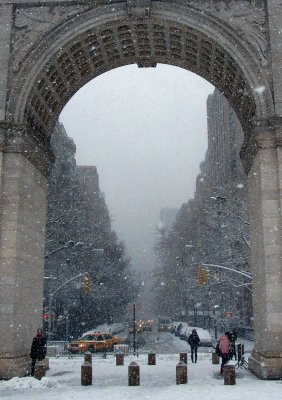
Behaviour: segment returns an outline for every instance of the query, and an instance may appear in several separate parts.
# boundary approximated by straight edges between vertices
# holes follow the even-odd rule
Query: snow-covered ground
[[[68,400],[72,399],[81,400],[130,400],[134,399],[169,400],[180,399],[199,400],[203,399],[214,400],[236,400],[240,399],[255,400],[280,400],[282,393],[282,381],[261,381],[244,369],[237,370],[237,382],[235,386],[225,386],[222,378],[218,378],[219,365],[211,365],[211,353],[200,353],[198,363],[194,364],[188,363],[188,385],[175,385],[175,371],[179,358],[179,354],[157,354],[157,366],[147,366],[147,355],[143,354],[138,357],[125,356],[125,366],[115,366],[115,356],[111,355],[106,359],[97,356],[93,360],[93,386],[82,387],[80,383],[80,369],[83,362],[83,357],[50,359],[50,368],[46,377],[39,381],[33,378],[15,378],[8,381],[0,381],[0,399],[13,400]],[[140,367],[140,387],[128,387],[128,366],[131,361],[137,361]]]

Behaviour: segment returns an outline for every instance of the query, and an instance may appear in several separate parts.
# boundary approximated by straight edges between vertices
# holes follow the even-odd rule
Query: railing
[[[65,355],[68,353],[70,353],[65,350],[65,345],[69,342],[65,341],[47,341],[47,356],[50,357],[60,356]]]
[[[253,341],[254,339],[254,329],[252,327],[244,326],[239,326],[237,330],[238,336],[248,340]]]
[[[70,352],[65,349],[66,345],[70,342],[66,341],[48,341],[47,344],[47,356],[50,357],[54,357],[69,356],[70,358],[78,356],[80,356],[84,353],[75,353],[75,354]],[[102,352],[93,353],[94,356],[99,355],[105,357],[108,355],[112,354],[112,355],[120,351],[127,355],[128,354],[133,354],[133,346],[128,344],[120,344],[114,346],[114,351],[105,351],[107,352],[101,351]]]

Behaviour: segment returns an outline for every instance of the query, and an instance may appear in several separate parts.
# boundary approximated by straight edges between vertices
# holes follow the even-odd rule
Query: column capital
[[[21,153],[25,157],[46,177],[49,173],[51,164],[54,162],[54,157],[49,142],[43,139],[41,140],[39,136],[36,136],[34,132],[29,131],[25,125],[16,124],[8,122],[0,122],[0,151],[7,153]]]
[[[257,120],[253,121],[252,128],[251,132],[246,136],[240,152],[240,156],[245,170],[247,174],[251,168],[254,159],[259,149],[264,149],[277,148],[278,146],[282,146],[282,117],[274,117],[266,120]]]

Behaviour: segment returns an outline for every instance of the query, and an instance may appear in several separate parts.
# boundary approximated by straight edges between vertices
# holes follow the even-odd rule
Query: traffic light
[[[83,278],[83,282],[82,283],[83,289],[86,294],[90,294],[91,292],[91,287],[89,274],[85,274]]]
[[[201,286],[206,284],[207,283],[209,279],[209,275],[208,271],[207,271],[201,267],[200,268],[198,274],[198,281]]]

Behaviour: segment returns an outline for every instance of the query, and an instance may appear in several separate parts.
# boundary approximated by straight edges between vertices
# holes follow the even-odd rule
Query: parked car
[[[78,339],[67,344],[65,348],[68,351],[72,353],[82,353],[88,351],[92,352],[96,352],[103,351],[101,352],[110,351],[114,351],[114,345],[124,343],[124,340],[116,336],[106,333],[105,334],[98,332],[93,333],[89,333]]]
[[[181,323],[177,325],[175,332],[174,332],[176,337],[180,337],[181,340],[185,340],[185,337],[183,337],[183,331],[182,333],[183,324]]]
[[[170,332],[171,328],[171,319],[166,317],[160,317],[158,323],[158,332]]]
[[[192,332],[192,329],[196,329],[199,337],[200,339],[200,347],[213,347],[213,344],[212,339],[210,333],[206,330],[202,328],[193,327],[189,327],[185,334],[186,338],[187,339],[183,339],[188,341],[188,339],[189,337]]]
[[[186,333],[183,333],[179,334],[179,336],[180,340],[184,340],[188,341],[188,337],[187,337]]]

